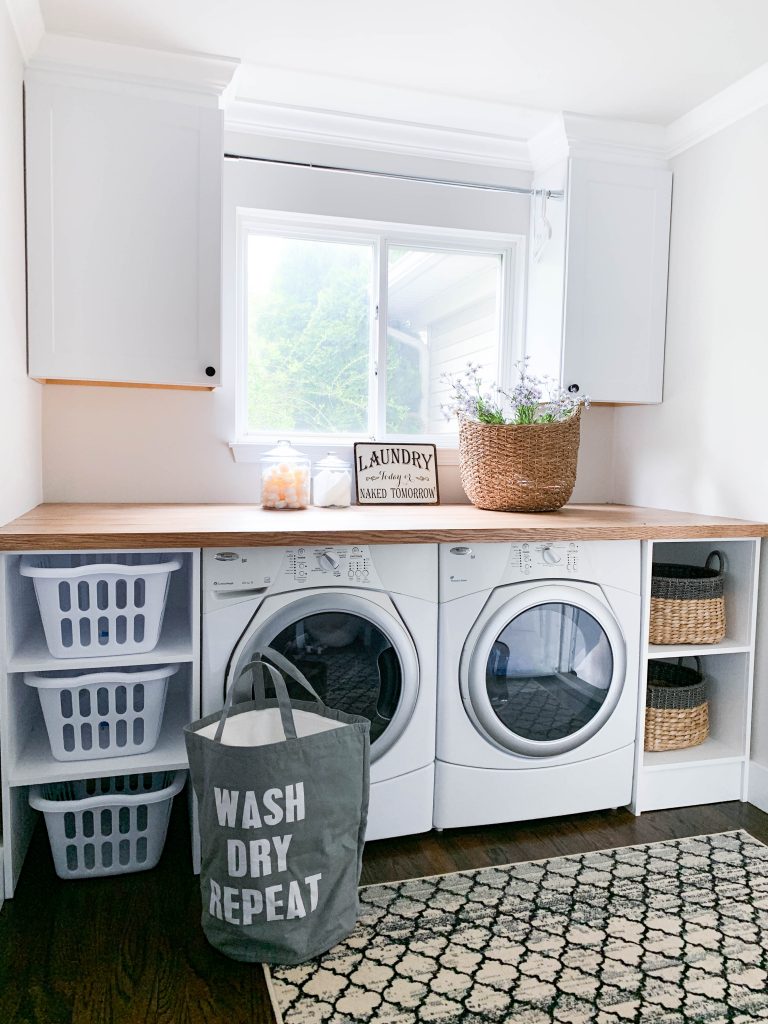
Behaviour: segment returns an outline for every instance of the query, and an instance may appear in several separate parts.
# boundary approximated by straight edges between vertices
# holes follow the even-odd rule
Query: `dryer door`
[[[419,686],[419,670],[417,653],[410,635],[399,618],[363,596],[326,590],[303,594],[300,598],[278,598],[265,600],[246,628],[230,660],[225,681],[225,690],[249,662],[254,651],[269,646],[288,658],[305,676],[328,706],[348,713],[367,717],[371,723],[371,759],[375,760],[393,745],[406,727],[415,707]],[[288,679],[288,690],[297,700],[311,699],[299,685]],[[235,698],[248,699],[244,692]]]
[[[626,650],[621,630],[607,603],[600,599],[598,588],[568,584],[547,584],[543,586],[498,588],[476,626],[465,650],[463,679],[464,699],[480,730],[504,750],[532,757],[548,757],[573,750],[595,735],[615,709],[625,682]]]

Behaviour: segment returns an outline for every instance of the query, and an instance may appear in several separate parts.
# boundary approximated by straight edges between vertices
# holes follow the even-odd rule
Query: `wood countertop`
[[[469,505],[446,505],[426,507],[353,507],[346,509],[311,508],[298,511],[267,511],[251,504],[50,504],[40,505],[0,529],[0,551],[43,550],[291,546],[337,544],[419,543],[475,541],[480,542],[523,540],[662,539],[756,537],[768,536],[768,524],[733,519],[622,505],[571,505],[552,513],[512,513],[484,511]]]

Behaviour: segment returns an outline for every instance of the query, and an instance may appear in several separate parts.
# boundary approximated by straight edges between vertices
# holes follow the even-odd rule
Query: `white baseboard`
[[[761,765],[754,761],[751,761],[749,767],[748,801],[763,811],[768,813],[768,766]]]

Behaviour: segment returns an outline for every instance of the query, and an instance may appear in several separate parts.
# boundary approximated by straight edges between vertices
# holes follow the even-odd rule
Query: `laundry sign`
[[[434,444],[403,443],[359,442],[354,445],[355,471],[358,503],[365,505],[375,504],[396,505],[439,504],[436,448]]]

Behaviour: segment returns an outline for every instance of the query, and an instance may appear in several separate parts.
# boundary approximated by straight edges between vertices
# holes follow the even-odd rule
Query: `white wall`
[[[768,521],[768,309],[768,109],[763,109],[680,155],[673,163],[674,174],[664,401],[657,407],[624,408],[615,410],[614,501]],[[768,563],[764,557],[761,616],[759,621],[755,755],[768,764]]]
[[[40,387],[26,378],[26,337],[22,101],[23,61],[5,4],[0,2],[0,359],[3,393],[0,403],[0,523],[4,523],[41,501]]]
[[[43,468],[45,501],[254,502],[257,498],[258,465],[234,462],[227,444],[235,438],[232,331],[226,327],[222,369],[224,386],[214,393],[45,385],[43,399]],[[254,164],[232,165],[236,178],[248,173],[258,182],[257,194],[262,208],[381,219],[527,235],[529,202],[525,198],[392,181]],[[586,422],[575,500],[601,501],[609,496],[610,433],[612,410],[591,410]],[[365,166],[371,163],[363,154],[318,147],[309,153],[275,142],[255,148],[254,138],[227,137],[226,150],[348,166]],[[379,165],[395,172],[488,181],[490,170],[392,157],[390,153]],[[442,501],[465,501],[456,466],[445,466],[439,475]],[[523,172],[495,170],[493,181],[527,186],[531,176]]]
[[[255,502],[258,498],[258,464],[234,462],[228,448],[232,427],[229,396],[223,390],[212,393],[45,385],[43,413],[45,501],[170,502]],[[574,501],[592,502],[607,501],[610,496],[610,477],[612,409],[591,409],[582,419],[582,442]],[[456,466],[440,467],[441,501],[448,502],[465,501]],[[339,445],[335,451],[345,454]]]

